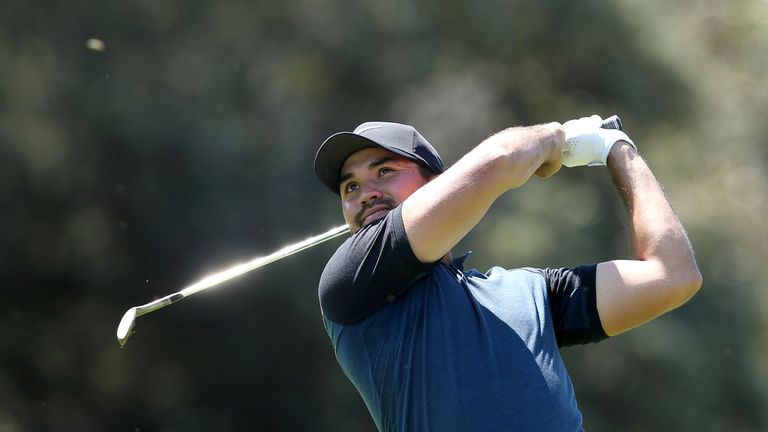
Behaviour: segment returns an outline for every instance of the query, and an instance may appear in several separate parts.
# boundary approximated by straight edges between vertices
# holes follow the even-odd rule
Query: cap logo
[[[355,134],[361,134],[369,130],[376,129],[384,127],[380,125],[373,125],[375,126],[370,126],[362,128],[359,128],[354,131]]]

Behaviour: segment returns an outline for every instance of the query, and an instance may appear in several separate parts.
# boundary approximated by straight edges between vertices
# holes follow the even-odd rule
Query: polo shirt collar
[[[465,261],[469,256],[472,252],[473,251],[467,251],[466,253],[453,259],[452,264],[457,268],[462,271],[464,271],[464,263]]]

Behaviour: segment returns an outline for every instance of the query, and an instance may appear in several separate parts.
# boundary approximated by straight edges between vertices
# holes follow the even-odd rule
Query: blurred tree
[[[164,0],[94,2],[0,2],[0,202],[3,207],[0,255],[4,311],[0,318],[0,430],[374,430],[364,405],[337,366],[319,319],[315,283],[334,245],[324,245],[137,322],[138,335],[121,351],[113,335],[124,309],[174,291],[210,271],[275,249],[341,222],[337,201],[314,180],[311,167],[315,149],[326,136],[371,118],[414,123],[450,163],[490,133],[510,125],[567,119],[595,112],[622,114],[628,131],[654,167],[689,230],[706,280],[702,293],[682,309],[616,339],[564,352],[589,430],[759,431],[767,429],[768,296],[762,286],[768,260],[766,151],[768,4],[757,0],[664,3],[658,0],[513,2],[288,0],[283,2],[228,0],[214,2]],[[504,259],[509,265],[564,266],[628,255],[623,212],[603,170],[567,170],[508,194],[460,246],[479,249],[468,263],[480,269]]]

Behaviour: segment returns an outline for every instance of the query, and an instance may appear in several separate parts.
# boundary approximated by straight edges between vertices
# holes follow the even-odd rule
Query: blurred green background
[[[161,0],[38,2],[10,0],[0,2],[0,306],[0,431],[227,431],[266,430],[369,431],[375,429],[360,398],[338,368],[320,320],[315,286],[326,261],[340,241],[333,241],[137,320],[137,333],[121,351],[114,334],[125,309],[174,292],[212,271],[267,253],[342,223],[338,201],[313,178],[313,152],[326,136],[372,119],[412,123],[437,147],[448,165],[489,134],[505,127],[617,112],[659,178],[689,231],[705,281],[701,292],[685,306],[641,328],[602,343],[563,350],[588,431],[768,431],[768,291],[768,230],[763,220],[768,212],[768,3],[764,1],[463,1],[222,0],[217,2]],[[564,169],[548,181],[535,180],[503,197],[456,251],[475,250],[468,264],[483,271],[491,265],[559,267],[629,256],[624,213],[605,169]]]

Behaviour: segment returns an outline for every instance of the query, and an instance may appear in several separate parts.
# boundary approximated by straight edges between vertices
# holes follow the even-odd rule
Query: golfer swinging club
[[[629,330],[683,304],[697,292],[702,282],[687,235],[658,183],[631,140],[621,130],[601,128],[602,119],[597,115],[567,122],[505,129],[486,139],[446,170],[436,150],[412,126],[382,122],[363,123],[353,132],[340,132],[328,138],[316,153],[315,169],[318,179],[341,198],[343,215],[353,234],[331,257],[319,281],[319,295],[324,324],[342,369],[361,394],[379,431],[579,431],[584,429],[572,386],[558,349],[563,346],[596,342]],[[563,166],[606,166],[628,210],[633,260],[618,260],[567,268],[504,268],[504,263],[483,273],[464,269],[465,256],[454,257],[450,251],[481,219],[500,195],[525,184],[532,175],[547,179]]]

